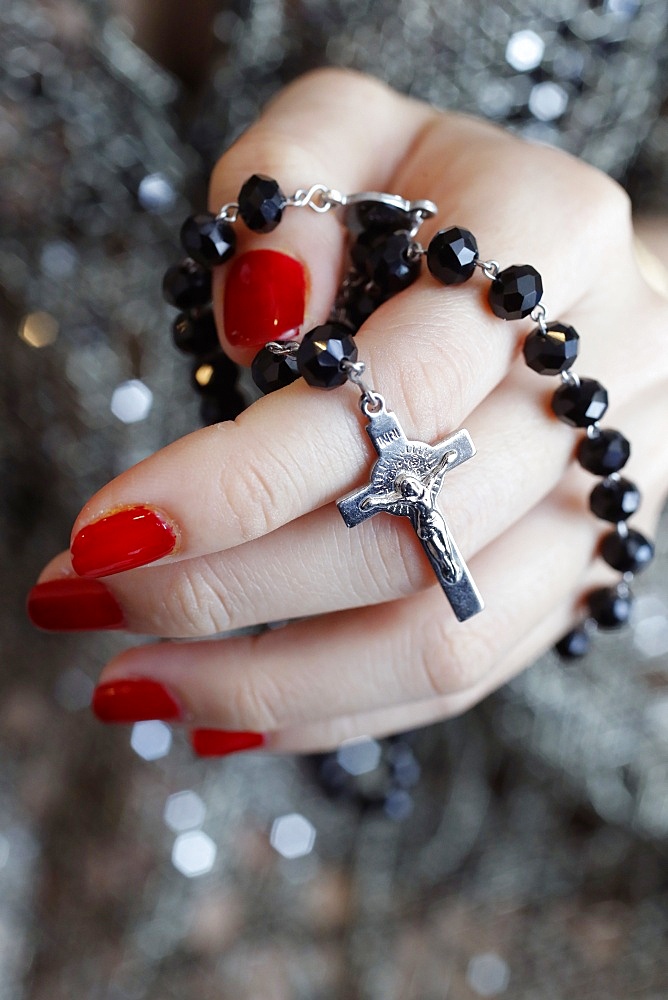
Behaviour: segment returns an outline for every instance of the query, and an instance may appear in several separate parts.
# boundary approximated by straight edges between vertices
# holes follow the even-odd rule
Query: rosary
[[[626,522],[641,504],[638,486],[619,474],[630,456],[630,444],[620,431],[599,426],[608,406],[608,392],[597,380],[578,376],[570,370],[578,354],[579,335],[572,326],[547,321],[541,276],[531,265],[513,265],[502,269],[496,260],[481,260],[475,236],[463,227],[451,226],[436,233],[426,249],[416,239],[423,221],[437,214],[437,206],[426,200],[408,202],[398,195],[376,192],[345,195],[320,183],[287,197],[273,178],[255,174],[243,184],[237,200],[224,205],[219,212],[193,215],[184,222],[180,238],[187,257],[165,273],[162,292],[169,303],[181,310],[173,325],[173,340],[180,350],[198,358],[192,382],[202,395],[202,414],[205,424],[236,416],[245,406],[235,385],[239,370],[220,349],[211,306],[211,268],[224,264],[236,251],[235,223],[240,219],[254,233],[269,233],[279,225],[285,208],[309,208],[319,214],[337,210],[349,234],[349,266],[328,322],[308,331],[300,341],[270,341],[257,354],[250,369],[255,383],[263,393],[276,391],[303,377],[310,386],[329,390],[350,382],[360,391],[359,407],[367,420],[366,431],[378,456],[372,467],[368,483],[336,501],[342,517],[349,529],[380,512],[408,518],[457,619],[462,623],[484,609],[484,603],[437,503],[448,473],[474,456],[475,446],[464,428],[434,445],[409,439],[381,393],[364,382],[365,365],[358,357],[355,333],[378,306],[412,284],[420,275],[423,256],[431,275],[445,286],[463,284],[479,270],[490,283],[487,299],[494,314],[507,321],[530,317],[537,325],[526,337],[522,351],[527,365],[540,375],[561,377],[550,406],[557,419],[585,431],[575,453],[580,466],[600,478],[588,501],[593,515],[614,525],[600,542],[599,555],[622,576],[615,586],[598,588],[586,596],[583,620],[556,644],[557,653],[568,660],[586,655],[594,629],[618,629],[628,621],[632,604],[630,582],[654,557],[653,543]]]

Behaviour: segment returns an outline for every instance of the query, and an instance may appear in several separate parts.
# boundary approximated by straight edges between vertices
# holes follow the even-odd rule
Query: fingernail
[[[174,529],[165,519],[154,510],[145,506],[132,506],[108,515],[86,526],[77,533],[71,546],[72,564],[76,573],[85,577],[106,576],[150,563],[172,552],[175,547],[177,539]]]
[[[67,578],[40,583],[33,587],[29,593],[27,603],[27,613],[33,624],[40,628],[51,631],[80,631],[124,628],[123,613],[115,598],[103,584],[97,581],[77,578]]]
[[[257,250],[245,253],[234,260],[226,278],[224,301],[224,324],[225,334],[230,344],[237,346],[261,346],[269,341],[279,339],[288,332],[300,327],[304,319],[306,288],[304,267],[298,260],[280,252],[269,250]]]
[[[191,744],[195,753],[199,756],[204,757],[222,756],[241,751],[262,747],[266,741],[265,736],[261,733],[241,731],[226,731],[214,729],[195,729],[190,734]]]
[[[137,678],[118,680],[99,685],[94,691],[91,708],[99,720],[106,723],[130,723],[147,720],[180,720],[183,715],[182,708],[173,694],[163,684],[150,679]]]

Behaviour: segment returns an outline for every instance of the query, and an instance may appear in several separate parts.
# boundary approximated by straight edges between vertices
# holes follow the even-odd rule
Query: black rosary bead
[[[350,258],[353,265],[357,272],[366,273],[367,269],[367,260],[373,248],[378,244],[387,239],[390,234],[371,230],[363,230],[349,247]]]
[[[211,300],[211,275],[209,271],[193,260],[187,259],[170,267],[165,273],[162,286],[163,296],[168,303],[182,310],[194,309],[208,304]]]
[[[545,333],[539,327],[532,331],[526,338],[523,349],[524,357],[527,365],[533,370],[540,374],[550,376],[557,375],[571,367],[577,357],[579,336],[573,327],[556,322],[547,325]]]
[[[409,212],[396,205],[391,205],[375,200],[362,200],[346,206],[344,218],[346,227],[352,236],[357,236],[365,231],[370,231],[376,234],[383,233],[389,234],[399,230],[408,230],[412,227],[413,221]]]
[[[620,628],[628,622],[632,607],[632,596],[627,593],[620,593],[616,587],[597,589],[589,594],[587,602],[590,616],[602,630],[612,630]]]
[[[606,476],[619,471],[626,463],[630,455],[630,443],[618,430],[603,430],[594,438],[584,437],[580,443],[577,452],[577,458],[581,466],[588,471],[596,475]]]
[[[371,284],[347,288],[344,296],[337,300],[337,307],[343,314],[343,322],[349,323],[352,329],[356,332],[384,300],[380,290],[375,286]]]
[[[345,360],[355,362],[358,355],[356,343],[350,329],[339,323],[326,323],[311,330],[304,337],[297,353],[297,363],[299,371],[309,385],[330,390],[347,382],[347,375],[340,363]]]
[[[239,373],[237,365],[221,351],[216,354],[200,362],[193,368],[192,377],[192,383],[197,392],[203,396],[214,397],[224,400],[236,384]]]
[[[559,387],[554,394],[552,401],[552,408],[555,415],[564,422],[572,426],[585,427],[597,423],[604,415],[608,407],[608,394],[604,387],[596,380],[584,378],[579,380],[579,384],[567,383]]]
[[[641,498],[639,490],[635,484],[624,478],[617,479],[605,479],[594,488],[590,496],[590,510],[601,519],[615,523],[628,519],[639,507]]]
[[[184,353],[203,356],[211,354],[219,347],[219,343],[215,321],[212,311],[208,309],[200,313],[180,313],[176,318],[172,326],[173,341],[176,347]]]
[[[200,416],[202,424],[206,426],[224,421],[235,419],[246,407],[246,402],[235,388],[231,388],[223,399],[216,396],[206,396],[202,398],[200,406]]]
[[[589,633],[585,627],[581,626],[572,630],[562,637],[555,645],[555,650],[562,659],[569,660],[583,658],[589,651],[591,642]]]
[[[445,285],[456,285],[465,282],[473,275],[479,255],[476,239],[469,230],[459,227],[450,227],[436,233],[430,242],[427,251],[427,261],[428,269],[435,278]]]
[[[530,314],[542,298],[543,290],[541,275],[530,265],[512,265],[498,273],[490,287],[488,299],[493,312],[499,317],[506,320],[520,319]]]
[[[180,232],[181,243],[186,253],[193,259],[205,267],[214,267],[222,264],[233,255],[236,245],[236,236],[233,228],[230,223],[216,218],[212,213],[203,213],[186,218]]]
[[[301,376],[297,366],[297,359],[295,354],[280,355],[273,352],[265,346],[257,354],[253,360],[251,367],[251,375],[255,384],[263,393],[267,394],[289,385]]]
[[[651,541],[637,530],[629,529],[626,535],[619,533],[616,529],[603,538],[600,548],[600,555],[608,565],[622,573],[639,573],[650,564],[654,556],[654,547]]]
[[[306,765],[311,769],[323,792],[332,800],[347,800],[364,810],[381,809],[392,819],[402,819],[413,809],[413,803],[410,792],[420,779],[421,766],[411,746],[411,733],[405,733],[378,741],[376,748],[378,756],[375,766],[359,773],[355,767],[355,747],[351,748],[349,757],[338,752],[314,755],[303,758]]]
[[[281,221],[283,210],[287,203],[287,199],[274,179],[260,174],[254,174],[243,185],[238,196],[239,214],[248,228],[255,232],[268,233],[274,230]]]
[[[421,260],[419,256],[412,258],[409,253],[414,241],[406,232],[397,232],[389,236],[383,235],[371,241],[361,263],[369,277],[379,289],[384,298],[394,295],[411,285],[419,276],[421,269]],[[353,260],[359,267],[358,260],[353,252]]]

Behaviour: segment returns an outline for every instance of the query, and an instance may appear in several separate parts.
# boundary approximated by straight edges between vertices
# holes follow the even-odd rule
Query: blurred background
[[[623,180],[644,215],[668,213],[668,120],[665,115],[668,12],[664,0],[550,0],[516,3],[241,0],[226,4],[83,0],[0,0],[0,548],[4,584],[0,615],[0,1000],[334,1000],[466,1000],[494,996],[525,1000],[666,1000],[668,989],[668,524],[658,533],[658,560],[639,582],[633,626],[625,635],[599,636],[593,656],[567,668],[551,654],[464,718],[386,742],[360,741],[324,758],[302,760],[261,755],[195,761],[181,732],[158,721],[111,729],[95,723],[87,707],[100,666],[125,642],[120,636],[51,636],[34,632],[25,619],[24,597],[46,559],[67,545],[71,523],[84,501],[113,475],[199,424],[188,360],[176,353],[169,334],[172,315],[160,298],[161,273],[178,256],[178,226],[191,209],[203,207],[210,166],[274,91],[301,71],[326,62],[360,67],[426,99],[504,122],[523,136],[568,148]]]

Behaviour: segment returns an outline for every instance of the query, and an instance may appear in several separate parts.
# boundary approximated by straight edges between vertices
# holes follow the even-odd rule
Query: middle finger
[[[175,638],[211,635],[264,622],[324,613],[396,599],[434,584],[433,571],[410,525],[403,518],[378,517],[365,521],[352,531],[345,526],[336,508],[331,503],[260,538],[214,555],[119,574],[105,583],[123,611],[124,624],[130,631]],[[512,372],[466,421],[478,448],[477,458],[466,469],[449,472],[445,496],[446,518],[466,559],[470,558],[521,518],[557,485],[571,456],[574,442],[572,429],[555,420],[537,420],[544,385],[519,363]],[[47,568],[41,579],[52,579],[69,570],[69,553],[64,553]],[[619,399],[613,410],[614,420],[626,428],[633,423],[635,407],[630,405],[626,414]],[[582,490],[582,514],[585,518],[585,492],[592,487],[589,475],[575,468]],[[626,393],[632,389],[628,380],[624,382]]]

